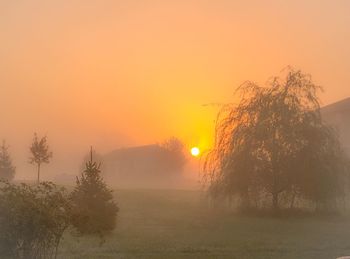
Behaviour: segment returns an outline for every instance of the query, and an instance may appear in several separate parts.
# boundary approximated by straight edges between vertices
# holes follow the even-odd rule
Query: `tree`
[[[53,154],[50,150],[49,152],[49,147],[47,143],[47,137],[45,136],[39,139],[37,134],[35,132],[34,135],[33,141],[30,148],[31,156],[29,162],[29,163],[38,165],[37,166],[37,174],[38,172],[37,181],[39,184],[40,180],[40,174],[41,164],[45,163],[49,163],[51,158],[52,158]]]
[[[32,186],[25,184],[18,185],[12,184],[6,181],[0,181],[0,258],[18,258],[33,259],[56,258],[59,244],[64,232],[70,224],[70,208],[68,196],[64,189],[57,187],[54,183],[45,182]]]
[[[98,152],[94,149],[92,151],[92,155],[95,161],[99,161],[100,165],[100,170],[102,175],[106,170],[107,169],[105,164],[104,162],[104,158],[102,154]],[[84,171],[87,163],[91,160],[91,150],[84,155],[83,160],[80,167],[80,171]]]
[[[348,189],[349,179],[349,171],[350,165],[348,156],[345,153],[338,139],[338,136],[332,127],[321,127],[314,129],[314,127],[318,125],[314,125],[303,132],[304,136],[309,142],[301,148],[298,156],[296,157],[295,162],[304,166],[294,174],[294,180],[296,183],[294,189],[298,191],[301,196],[314,202],[317,209],[333,207],[336,205],[335,198],[338,197],[344,197],[345,193]]]
[[[12,164],[12,160],[9,154],[8,149],[9,147],[7,146],[5,141],[3,141],[2,145],[0,148],[0,178],[5,179],[11,181],[14,177],[16,169]]]
[[[166,156],[166,160],[168,165],[171,170],[178,171],[182,171],[187,159],[184,152],[184,145],[182,141],[175,137],[171,137],[166,140],[159,145],[167,151]]]
[[[261,87],[254,83],[247,82],[240,86],[236,93],[241,99],[237,105],[229,104],[223,107],[218,116],[216,127],[216,136],[214,148],[208,155],[204,165],[206,181],[209,182],[209,189],[213,195],[222,195],[229,197],[238,194],[244,207],[250,207],[253,200],[257,204],[268,194],[271,198],[272,207],[277,210],[280,206],[280,194],[292,194],[293,199],[298,195],[316,202],[332,202],[344,189],[342,178],[348,172],[347,161],[335,132],[322,121],[317,93],[321,88],[313,83],[310,76],[294,70],[290,69],[284,79],[276,77],[269,81],[267,87]]]
[[[70,198],[72,203],[73,224],[80,234],[90,234],[103,236],[103,235],[112,231],[115,227],[117,213],[119,209],[113,199],[112,191],[108,189],[106,184],[103,180],[100,169],[100,163],[94,162],[92,156],[93,152],[91,147],[90,156],[90,160],[85,164],[85,169],[79,177],[77,177],[76,186],[72,193]]]

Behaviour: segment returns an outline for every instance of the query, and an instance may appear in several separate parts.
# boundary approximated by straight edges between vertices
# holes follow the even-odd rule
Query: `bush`
[[[57,250],[64,231],[69,226],[70,220],[70,209],[68,196],[63,188],[58,188],[55,184],[48,182],[41,183],[35,186],[31,186],[26,184],[15,185],[4,181],[0,181],[0,257],[21,258],[55,258],[57,254]]]

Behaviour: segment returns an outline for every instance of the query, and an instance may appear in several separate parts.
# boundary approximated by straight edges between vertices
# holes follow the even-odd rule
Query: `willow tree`
[[[274,209],[279,209],[281,194],[291,194],[310,199],[316,202],[327,202],[337,197],[341,192],[343,182],[341,178],[347,170],[344,154],[334,131],[322,121],[319,100],[316,93],[322,89],[312,82],[311,77],[301,72],[290,69],[284,78],[276,77],[270,80],[264,88],[252,82],[246,82],[237,89],[236,96],[240,101],[237,105],[231,104],[225,105],[219,113],[217,118],[215,142],[214,148],[210,151],[204,165],[206,180],[209,184],[209,190],[212,195],[223,195],[227,197],[238,195],[244,206],[251,206],[252,200],[256,202],[268,196]]]

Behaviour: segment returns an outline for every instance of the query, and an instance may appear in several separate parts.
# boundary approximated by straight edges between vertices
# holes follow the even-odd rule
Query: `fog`
[[[55,0],[0,0],[0,258],[37,259],[62,258],[290,258],[310,259],[350,258],[350,0],[342,0]]]
[[[104,156],[116,149],[156,144],[171,136],[175,136],[183,140],[188,151],[194,145],[203,150],[210,148],[213,142],[214,122],[219,106],[207,104],[228,102],[237,86],[247,79],[264,83],[269,76],[277,74],[289,64],[311,74],[316,82],[324,87],[325,91],[321,96],[324,106],[350,96],[350,52],[348,47],[350,43],[350,2],[341,0],[336,5],[331,1],[309,1],[300,8],[298,1],[269,2],[191,1],[154,1],[145,3],[138,1],[0,1],[0,30],[2,34],[0,45],[0,115],[1,121],[0,138],[5,139],[9,145],[14,164],[17,168],[16,179],[36,179],[36,168],[28,163],[29,148],[34,132],[42,136],[47,135],[54,159],[42,169],[42,179],[53,180],[59,175],[77,175],[84,156],[91,146]],[[191,158],[185,170],[191,179],[197,174],[197,160]]]

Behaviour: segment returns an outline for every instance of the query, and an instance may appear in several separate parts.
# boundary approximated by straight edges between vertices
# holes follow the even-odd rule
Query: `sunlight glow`
[[[198,147],[193,147],[192,149],[191,147],[191,152],[192,156],[193,156],[197,157],[200,153],[200,151]]]

